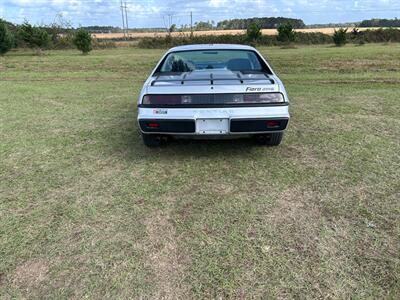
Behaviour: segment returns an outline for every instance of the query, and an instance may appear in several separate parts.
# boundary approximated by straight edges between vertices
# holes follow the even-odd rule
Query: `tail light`
[[[147,127],[152,128],[159,128],[159,123],[147,123]]]
[[[261,93],[259,94],[245,94],[244,97],[244,102],[247,103],[280,103],[284,102],[283,94],[279,93]]]
[[[181,104],[181,96],[179,95],[145,95],[143,99],[143,104],[150,105],[150,104],[169,105],[177,105]]]
[[[183,105],[181,106],[190,105],[213,105],[256,104],[282,103],[285,101],[283,95],[280,93],[250,93],[246,94],[203,94],[181,95],[145,95],[143,98],[142,104],[147,105],[167,105],[176,106]]]

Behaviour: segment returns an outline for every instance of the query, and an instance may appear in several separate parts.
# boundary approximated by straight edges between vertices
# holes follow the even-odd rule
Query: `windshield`
[[[168,54],[157,71],[157,73],[174,72],[188,72],[198,70],[220,70],[243,71],[251,71],[266,72],[270,73],[265,65],[254,51],[246,50],[197,50],[195,51],[189,51],[173,52]]]

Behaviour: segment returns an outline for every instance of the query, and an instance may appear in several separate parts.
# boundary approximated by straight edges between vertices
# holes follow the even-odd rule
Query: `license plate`
[[[218,119],[197,119],[196,122],[196,130],[198,134],[224,134],[228,133],[229,129],[229,121],[228,119],[220,118],[222,119],[216,118]]]

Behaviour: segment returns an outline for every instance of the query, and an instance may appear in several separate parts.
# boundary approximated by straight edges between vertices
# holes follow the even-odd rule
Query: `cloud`
[[[228,0],[209,0],[209,6],[214,8],[218,8],[224,6],[226,6],[228,2]]]
[[[356,0],[352,1],[342,0],[214,0],[123,0],[127,2],[129,21],[129,25],[137,27],[163,27],[163,17],[168,14],[173,16],[173,22],[178,24],[186,24],[190,22],[189,14],[192,10],[194,17],[194,21],[207,20],[218,20],[237,18],[275,16],[285,16],[301,18],[307,23],[327,23],[332,22],[355,21],[375,17],[384,17],[389,18],[400,17],[400,3],[396,0]],[[33,23],[50,23],[57,14],[61,13],[70,19],[74,25],[109,25],[120,26],[121,21],[120,0],[0,0],[0,16],[14,22],[21,23],[25,18]]]

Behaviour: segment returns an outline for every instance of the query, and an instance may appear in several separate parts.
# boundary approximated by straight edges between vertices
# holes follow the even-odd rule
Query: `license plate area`
[[[206,134],[210,135],[227,134],[229,131],[229,119],[221,118],[215,118],[211,119],[207,118],[196,119],[196,132],[199,134]]]

